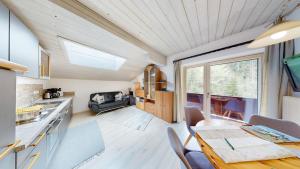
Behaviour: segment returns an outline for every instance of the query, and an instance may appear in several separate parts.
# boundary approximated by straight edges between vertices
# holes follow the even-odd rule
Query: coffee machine
[[[58,98],[62,95],[60,94],[61,92],[61,88],[48,88],[50,89],[46,89],[44,93],[43,98],[46,99]]]

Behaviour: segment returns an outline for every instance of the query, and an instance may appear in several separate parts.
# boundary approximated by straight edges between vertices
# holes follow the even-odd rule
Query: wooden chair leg
[[[185,142],[184,143],[184,148],[186,146],[192,137],[192,135],[190,133],[189,135]]]

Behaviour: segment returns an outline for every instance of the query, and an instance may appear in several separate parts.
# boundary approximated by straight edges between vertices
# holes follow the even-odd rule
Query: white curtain
[[[174,90],[174,106],[173,121],[176,122],[180,122],[184,120],[184,111],[183,94],[182,92],[183,84],[181,64],[181,61],[178,61],[174,63],[174,85],[175,83]]]
[[[277,118],[282,119],[282,102],[283,96],[287,95],[291,95],[291,88],[288,81],[288,78],[283,66],[283,60],[288,57],[294,55],[294,41],[292,40],[290,41],[266,47],[265,57],[262,60],[262,69],[263,73],[262,80],[262,94],[260,110],[260,115],[269,117],[273,118]]]

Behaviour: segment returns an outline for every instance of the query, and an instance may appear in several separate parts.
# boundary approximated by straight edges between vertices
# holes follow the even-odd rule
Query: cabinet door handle
[[[46,135],[46,132],[40,135],[39,136],[39,137],[36,141],[35,143],[31,144],[31,146],[36,147]]]
[[[0,160],[1,160],[7,156],[21,141],[22,140],[17,140],[14,144],[8,145],[6,150],[3,151],[0,155]]]
[[[31,162],[30,161],[29,165],[27,169],[32,169],[35,164],[40,157],[41,153],[39,152],[35,154],[30,157],[33,158]]]

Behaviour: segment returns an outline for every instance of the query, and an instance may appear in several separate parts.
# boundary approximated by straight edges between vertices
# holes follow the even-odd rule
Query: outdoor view
[[[257,98],[257,59],[253,60],[250,60],[225,64],[214,65],[210,67],[210,76],[211,82],[210,86],[212,95],[230,96],[248,98]]]
[[[203,66],[199,66],[201,67],[196,67],[187,69],[187,77],[186,75],[187,83],[187,91],[188,93],[192,93],[203,94],[204,90],[203,86],[204,76],[204,70]]]
[[[247,121],[252,114],[257,114],[258,104],[257,100],[258,96],[258,59],[254,59],[252,60],[247,60],[235,62],[221,64],[211,65],[210,68],[210,75],[209,73],[210,80],[209,84],[210,88],[211,98],[211,114],[224,117],[233,118],[239,120]],[[204,75],[204,67],[202,66],[200,67],[188,68],[186,72],[187,100],[188,105],[197,106],[203,111]]]

